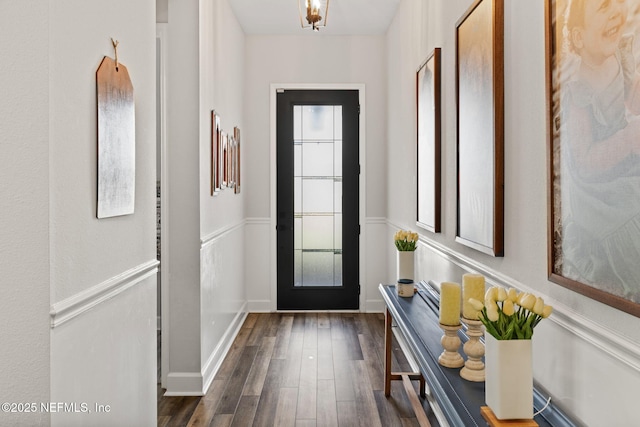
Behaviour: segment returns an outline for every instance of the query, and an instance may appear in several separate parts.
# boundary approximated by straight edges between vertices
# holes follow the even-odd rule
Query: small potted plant
[[[498,419],[532,419],[533,413],[532,338],[535,326],[543,319],[549,317],[553,309],[550,305],[546,305],[542,298],[530,293],[518,293],[514,288],[492,287],[486,291],[484,303],[470,298],[469,303],[479,312],[478,318],[483,324],[488,334],[485,335],[485,396],[486,402]]]
[[[414,253],[417,247],[417,243],[419,238],[418,233],[410,231],[400,230],[394,234],[394,243],[397,249],[397,279],[407,279],[413,281],[414,279]]]

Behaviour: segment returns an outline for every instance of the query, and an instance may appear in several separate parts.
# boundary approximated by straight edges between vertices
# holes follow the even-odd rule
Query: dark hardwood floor
[[[393,382],[391,396],[386,398],[383,391],[384,319],[383,314],[338,313],[250,313],[204,397],[162,397],[163,390],[158,389],[158,426],[165,427],[189,426],[359,426],[369,427],[408,426],[418,425],[401,382]],[[396,342],[393,357],[393,369],[401,371],[411,370]],[[438,423],[427,402],[422,401],[431,424],[436,427]]]

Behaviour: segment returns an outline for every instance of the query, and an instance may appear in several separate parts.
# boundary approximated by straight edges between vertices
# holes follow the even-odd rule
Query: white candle
[[[479,311],[474,309],[472,305],[469,303],[469,299],[472,298],[483,303],[485,291],[485,278],[480,274],[474,274],[468,273],[463,275],[463,317],[472,320],[478,320]]]
[[[455,326],[460,324],[460,308],[461,288],[460,284],[451,282],[442,282],[440,288],[440,315],[439,319],[440,323],[444,325]]]

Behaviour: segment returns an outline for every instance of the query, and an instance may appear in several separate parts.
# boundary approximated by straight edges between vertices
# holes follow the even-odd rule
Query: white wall
[[[121,0],[105,3],[71,0],[50,5],[49,38],[49,119],[51,302],[53,328],[51,332],[51,401],[111,405],[110,413],[57,413],[52,416],[52,425],[155,425],[156,330],[155,202],[155,1],[134,2]],[[134,215],[96,220],[97,134],[95,72],[104,55],[114,57],[111,38],[119,41],[118,59],[128,70],[134,88],[136,155],[136,194]]]
[[[202,388],[200,373],[200,258],[199,157],[200,119],[199,96],[200,85],[199,70],[199,0],[168,1],[167,83],[166,106],[167,120],[167,154],[166,158],[168,185],[162,197],[169,211],[165,222],[169,233],[163,244],[166,254],[162,262],[162,274],[168,282],[168,295],[162,295],[164,309],[166,303],[169,310],[163,310],[162,324],[163,358],[169,358],[167,371],[162,373],[163,386],[169,390],[181,389],[186,377],[200,384],[191,388]]]
[[[547,246],[546,117],[544,47],[544,2],[505,1],[505,257],[493,258],[456,243],[455,81],[455,24],[473,1],[464,2],[404,0],[387,35],[389,102],[389,135],[399,136],[397,144],[388,147],[388,188],[396,188],[397,192],[389,192],[387,243],[398,227],[415,229],[415,165],[411,162],[402,175],[391,172],[403,166],[404,156],[415,156],[415,113],[399,114],[415,108],[415,73],[418,66],[436,46],[442,48],[443,131],[442,138],[442,233],[435,234],[420,230],[423,239],[417,253],[417,278],[439,282],[446,280],[460,281],[464,271],[475,271],[485,274],[491,283],[512,286],[542,295],[556,310],[550,319],[539,325],[534,340],[534,376],[539,385],[563,408],[579,422],[591,426],[618,426],[635,425],[639,419],[633,405],[640,378],[640,319],[577,294],[547,280]],[[389,242],[388,258],[394,260],[394,250]],[[394,280],[392,260],[387,280]]]
[[[378,226],[376,220],[384,216],[386,192],[385,177],[386,92],[384,36],[324,36],[316,34],[297,36],[247,36],[245,55],[245,104],[244,113],[246,125],[244,158],[250,167],[245,167],[247,232],[246,239],[247,255],[246,282],[251,310],[269,310],[275,308],[275,295],[271,290],[270,272],[276,260],[264,256],[271,252],[270,205],[272,197],[271,178],[270,147],[271,124],[270,119],[270,85],[275,83],[290,84],[364,84],[366,94],[365,115],[365,158],[366,180],[365,235],[371,235],[369,228]],[[378,246],[371,247],[367,241],[361,241],[361,247],[366,247],[367,260],[362,260],[370,265],[386,266],[383,250]],[[384,277],[385,270],[371,276],[361,277],[365,302],[373,294],[377,294],[377,285]]]
[[[201,346],[202,368],[205,387],[212,381],[214,373],[224,357],[225,351],[231,344],[246,314],[246,300],[244,266],[244,237],[245,233],[244,208],[246,193],[241,184],[240,193],[235,194],[232,188],[223,189],[214,196],[210,195],[211,147],[211,130],[210,111],[215,110],[220,116],[222,129],[232,136],[235,125],[241,129],[241,154],[246,153],[243,114],[244,72],[244,34],[226,0],[214,2],[201,1],[201,25],[200,44],[201,66],[200,76],[201,86],[200,111],[202,119],[200,126],[200,173],[201,245],[200,253],[201,265]],[[241,172],[246,171],[249,163],[243,158]]]
[[[242,117],[244,58],[244,36],[226,0],[168,0],[167,109],[168,152],[167,156],[169,188],[166,199],[169,207],[168,223],[167,259],[162,271],[168,275],[167,315],[163,310],[163,341],[167,341],[168,370],[162,374],[167,395],[203,395],[246,313],[244,278],[244,193],[234,194],[233,189],[225,189],[214,196],[210,196],[211,150],[211,109],[220,114],[222,128],[231,134],[235,125],[243,129]]]
[[[155,281],[156,267],[154,246],[155,186],[155,80],[154,76],[155,2],[97,2],[72,1],[39,4],[5,0],[0,6],[3,53],[11,57],[0,65],[2,98],[0,109],[3,119],[0,134],[3,206],[0,215],[3,305],[2,394],[8,402],[69,402],[110,405],[112,411],[104,414],[67,412],[50,414],[39,409],[33,414],[0,414],[1,425],[155,425],[156,392],[155,383]],[[95,72],[104,55],[114,56],[110,37],[120,40],[119,59],[128,68],[136,95],[136,195],[134,215],[98,220],[96,216],[97,140]]]
[[[0,361],[0,394],[5,401],[24,402],[45,402],[50,400],[49,321],[50,288],[49,265],[49,113],[50,101],[48,95],[49,47],[48,28],[50,19],[48,3],[25,3],[17,0],[0,2],[0,50],[8,59],[0,61],[0,188],[0,292],[3,296],[0,311]],[[0,425],[47,425],[51,422],[47,413],[23,414],[2,412],[0,416]]]

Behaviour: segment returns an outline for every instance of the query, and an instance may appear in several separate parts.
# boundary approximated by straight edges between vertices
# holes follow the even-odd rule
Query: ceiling
[[[400,0],[330,0],[328,14],[327,26],[320,29],[319,33],[315,33],[310,29],[301,29],[297,0],[228,0],[241,26],[246,34],[295,35],[311,35],[315,36],[330,35],[361,35],[384,34],[387,30],[395,14]]]

